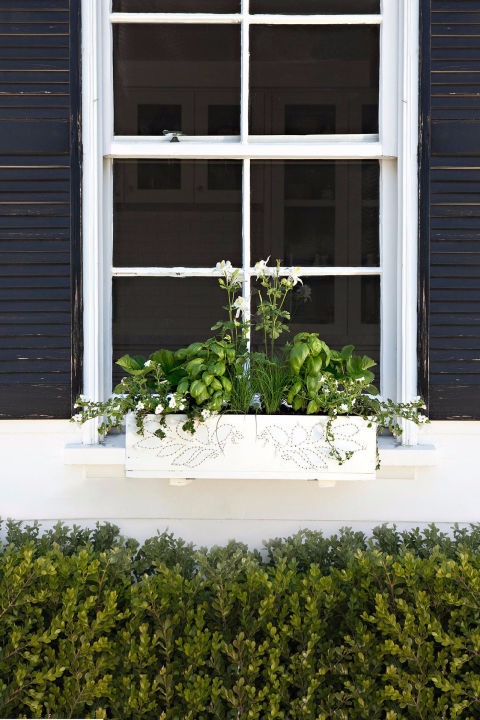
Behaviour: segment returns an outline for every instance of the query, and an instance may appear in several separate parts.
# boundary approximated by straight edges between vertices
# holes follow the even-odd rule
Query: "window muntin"
[[[145,13],[143,12],[158,13],[236,13],[240,12],[240,0],[113,0],[113,12],[120,12]]]
[[[191,143],[188,136],[181,137],[179,142],[172,143],[170,137],[147,136],[147,142],[142,140],[142,133],[132,137],[127,144],[116,138],[111,141],[109,156],[121,160],[165,159],[176,162],[182,157],[191,160],[202,157],[211,166],[214,158],[243,159],[243,192],[242,196],[243,224],[243,262],[237,265],[243,268],[245,298],[254,287],[253,264],[258,258],[254,255],[255,199],[261,196],[256,177],[256,164],[267,158],[282,161],[294,158],[297,164],[307,157],[333,161],[347,158],[355,162],[375,158],[373,163],[382,176],[384,161],[381,142],[384,137],[384,128],[378,126],[378,100],[381,106],[385,83],[378,83],[378,69],[374,70],[375,81],[371,83],[370,94],[357,104],[355,123],[342,125],[367,134],[339,133],[337,119],[337,97],[328,96],[327,91],[323,92],[321,102],[313,102],[309,89],[289,88],[281,99],[282,114],[273,103],[266,109],[271,118],[282,117],[280,125],[270,118],[269,135],[248,138],[248,117],[249,95],[253,92],[249,79],[251,72],[249,45],[255,31],[269,24],[270,18],[255,21],[254,16],[246,13],[243,28],[241,18],[223,19],[212,29],[221,29],[224,23],[240,28],[242,40],[241,59],[240,138],[219,132],[218,128],[224,119],[213,122],[212,114],[232,116],[236,107],[231,98],[218,97],[219,90],[215,88],[203,104],[202,114],[207,117],[207,132],[214,131],[210,137],[203,136]],[[387,283],[384,269],[379,262],[379,250],[384,254],[387,237],[382,231],[379,238],[378,198],[372,196],[363,208],[359,222],[361,230],[363,245],[374,246],[374,253],[361,251],[361,257],[370,256],[363,265],[304,265],[302,270],[316,291],[316,303],[299,308],[298,324],[295,320],[292,327],[311,326],[309,313],[319,320],[320,333],[334,345],[357,341],[358,348],[378,358],[379,338],[379,315],[385,313],[380,308],[380,285]],[[176,283],[177,292],[191,284],[200,293],[199,277],[212,277],[212,267],[197,266],[184,257],[181,268],[168,265],[143,267],[113,266],[112,272],[114,288],[126,288],[138,280],[150,281],[143,287],[163,287],[166,279]],[[326,14],[324,19],[312,18],[312,27],[322,30],[325,23],[333,32],[358,25],[371,31],[378,53],[378,31],[380,17],[345,18],[345,24],[336,15],[331,24]],[[393,189],[388,183],[379,194],[382,198],[382,228],[393,224],[394,201],[383,202]],[[166,29],[175,25],[189,25],[191,18],[182,16],[181,22],[172,24],[171,19],[152,16],[151,26]],[[305,125],[305,114],[313,124],[323,122],[325,140],[318,144],[318,132],[311,133]],[[127,346],[124,332],[120,343],[115,333],[114,359]],[[117,289],[114,293],[114,317],[117,328],[122,305],[116,298],[120,297]],[[286,24],[301,27],[310,21],[307,16]],[[158,297],[152,306],[153,317],[162,311]],[[142,350],[140,338],[136,337],[130,352]],[[391,330],[384,327],[382,333],[384,346],[391,335]],[[165,344],[158,334],[153,340],[152,349]],[[148,102],[154,104],[159,101],[153,88]],[[283,20],[271,20],[275,30],[283,27]],[[180,336],[176,344],[167,333],[163,337],[174,345],[183,344]],[[112,15],[114,29],[125,22]],[[199,327],[192,318],[194,329],[193,336],[199,338]],[[217,318],[222,300],[214,303]],[[290,130],[299,128],[301,132],[291,132],[298,137],[288,137]],[[355,335],[355,322],[364,329]],[[299,145],[298,135],[304,135],[304,145]],[[153,322],[154,333],[160,328],[160,324]],[[174,113],[177,100],[170,98]],[[383,64],[388,45],[384,44]],[[237,151],[231,141],[240,144]],[[197,312],[193,301],[192,312]],[[272,215],[279,215],[271,208]],[[292,228],[295,220],[289,220]]]
[[[320,14],[367,14],[380,12],[380,0],[251,0],[250,5],[251,13],[307,14],[317,13]]]

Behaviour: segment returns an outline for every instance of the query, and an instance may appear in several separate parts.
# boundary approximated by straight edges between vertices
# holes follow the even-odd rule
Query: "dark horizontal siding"
[[[72,284],[72,258],[75,254],[79,228],[78,215],[71,217],[79,197],[70,190],[74,179],[78,185],[76,146],[76,118],[79,99],[77,76],[79,71],[76,44],[78,29],[77,6],[68,0],[0,0],[0,417],[68,417],[71,410],[72,378],[72,295],[75,290]]]
[[[429,351],[429,388],[431,417],[438,418],[480,419],[480,0],[431,0],[431,64],[429,73],[431,114],[429,165],[429,292],[430,297],[429,310],[430,346]]]

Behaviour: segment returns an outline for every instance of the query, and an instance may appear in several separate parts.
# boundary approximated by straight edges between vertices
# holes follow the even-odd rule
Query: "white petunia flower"
[[[144,367],[148,368],[149,367],[153,364],[151,360],[148,360],[144,363]]]
[[[177,403],[176,399],[174,395],[170,395],[168,396],[167,396],[169,408],[172,409],[176,409],[177,407]]]
[[[348,405],[344,403],[342,404],[341,404],[339,409],[340,409],[341,412],[347,412],[348,410]]]
[[[239,318],[240,314],[248,311],[248,303],[245,298],[241,296],[237,297],[237,298],[233,304],[233,308],[237,310],[235,317],[235,318]]]
[[[211,414],[210,410],[206,409],[203,409],[201,412],[201,414],[204,420],[208,419],[211,415]]]
[[[155,414],[159,415],[160,414],[163,412],[164,408],[161,404],[160,404],[156,406],[155,410]]]
[[[81,422],[83,419],[83,417],[81,413],[76,413],[72,418],[73,421],[76,422]]]
[[[140,401],[140,402],[137,403],[136,408],[136,409],[140,411],[145,409],[145,407],[144,403]]]
[[[268,262],[270,258],[270,256],[265,260],[261,260],[255,263],[254,269],[255,269],[256,278],[258,279],[265,276],[267,273],[268,268],[267,267]]]

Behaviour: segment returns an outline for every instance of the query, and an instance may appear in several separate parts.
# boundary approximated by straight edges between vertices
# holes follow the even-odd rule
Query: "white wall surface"
[[[478,459],[480,440],[480,422],[435,422],[422,429],[420,442],[435,444],[434,465],[415,469],[388,464],[379,472],[376,480],[365,482],[339,482],[335,487],[319,489],[316,483],[305,481],[231,480],[197,480],[185,487],[171,487],[167,480],[125,479],[123,465],[65,465],[64,448],[67,443],[80,443],[80,431],[68,421],[40,421],[0,421],[0,517],[21,520],[38,520],[49,525],[58,520],[93,527],[96,521],[108,520],[119,525],[123,533],[142,540],[166,529],[197,544],[223,543],[234,538],[258,547],[263,539],[291,534],[301,528],[319,529],[329,533],[346,525],[367,531],[380,523],[396,523],[400,526],[424,525],[432,522],[447,526],[456,523],[472,523],[480,521],[480,470]]]

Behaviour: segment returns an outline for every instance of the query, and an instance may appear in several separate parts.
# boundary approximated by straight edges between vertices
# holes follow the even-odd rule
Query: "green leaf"
[[[124,355],[115,362],[121,367],[130,374],[137,375],[144,372],[149,370],[144,368],[145,359],[141,356],[137,356],[133,357],[129,355]]]
[[[305,361],[310,353],[309,347],[306,343],[300,342],[295,344],[294,345],[289,356],[289,363],[292,370],[295,374],[299,373]]]
[[[193,398],[198,402],[198,398],[202,395],[206,394],[208,398],[207,386],[200,380],[194,380],[190,386],[190,393]]]
[[[159,365],[166,374],[168,372],[178,365],[178,361],[172,351],[165,349],[159,349],[150,355],[150,359]]]

